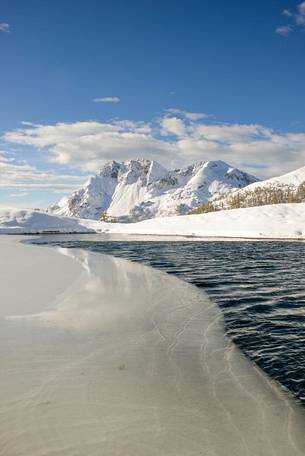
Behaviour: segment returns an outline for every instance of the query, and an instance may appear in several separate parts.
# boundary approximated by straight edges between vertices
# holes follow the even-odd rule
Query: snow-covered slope
[[[285,186],[289,186],[297,188],[300,185],[305,182],[305,166],[298,169],[278,177],[271,178],[266,180],[254,183],[247,186],[247,190],[251,190],[260,187],[272,187]]]
[[[242,238],[260,238],[305,239],[305,203],[300,203],[296,204],[282,204],[220,211],[204,214],[173,217],[158,218],[131,224],[110,224],[108,231],[110,233],[179,236],[188,236]]]
[[[237,197],[242,207],[253,206],[264,204],[264,201],[272,202],[273,197],[275,203],[294,202],[304,202],[303,193],[305,193],[305,187],[301,194],[300,189],[305,183],[305,166],[284,175],[253,183],[241,189],[232,192],[226,197],[216,202],[216,206],[222,203],[225,208],[229,199]],[[298,194],[299,191],[299,196],[298,201],[293,201],[289,196]]]
[[[236,169],[221,161],[211,161],[197,163],[186,168],[169,171],[157,162],[143,159],[144,160],[133,160],[119,163],[114,161],[106,164],[95,176],[91,177],[84,187],[49,207],[48,212],[57,215],[71,216],[98,220],[102,217],[109,220],[124,221],[133,221],[186,213],[192,209],[207,201],[219,198],[229,191],[238,189],[257,181],[255,177]]]
[[[22,234],[53,232],[70,233],[90,232],[127,235],[131,234],[144,235],[189,236],[242,238],[258,238],[265,239],[272,238],[291,239],[296,238],[305,239],[305,203],[297,204],[282,204],[241,209],[227,210],[205,214],[157,218],[129,224],[119,223],[108,223],[85,219],[76,219],[49,215],[41,212],[13,209],[0,209],[0,234]]]
[[[75,219],[71,218],[52,215],[42,212],[28,209],[6,208],[0,208],[0,234],[17,234],[46,233],[83,233],[90,232],[94,233],[95,231],[94,223],[98,223],[91,220],[91,226],[88,226],[84,223],[81,224],[79,219]]]

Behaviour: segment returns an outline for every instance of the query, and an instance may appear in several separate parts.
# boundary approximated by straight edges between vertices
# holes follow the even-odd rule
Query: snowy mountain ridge
[[[249,207],[270,204],[292,203],[305,202],[305,167],[301,167],[293,171],[280,176],[253,183],[241,189],[236,190],[225,196],[225,197],[213,202],[213,205],[221,209],[226,208]]]
[[[247,191],[249,191],[259,187],[271,187],[288,186],[296,188],[300,185],[305,182],[305,166],[300,168],[299,168],[283,175],[271,178],[261,181],[253,183],[247,186]]]
[[[106,163],[98,173],[90,178],[84,187],[75,192],[70,197],[65,197],[48,208],[49,213],[61,216],[76,217],[101,220],[133,222],[155,217],[160,217],[184,214],[203,203],[220,198],[229,192],[239,189],[258,181],[258,179],[221,161],[211,161],[201,162],[191,165],[186,168],[169,171],[157,162],[143,159],[120,162],[113,161]]]

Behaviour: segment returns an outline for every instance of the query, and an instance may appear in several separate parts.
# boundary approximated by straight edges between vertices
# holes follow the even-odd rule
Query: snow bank
[[[305,238],[305,204],[302,203],[298,204],[284,204],[229,210],[197,215],[182,216],[153,219],[133,224],[127,225],[111,226],[108,232],[115,233],[143,234],[152,235],[177,235],[211,237],[254,238]]]
[[[5,234],[9,233],[16,234],[47,233],[51,232],[58,233],[99,233],[122,234],[153,235],[197,236],[206,237],[251,238],[258,238],[305,239],[305,203],[297,204],[283,204],[257,207],[222,211],[206,214],[157,218],[129,224],[100,222],[91,220],[56,216],[37,211],[14,209],[0,209],[0,233]]]
[[[0,208],[0,234],[23,234],[46,233],[50,232],[55,233],[78,233],[95,232],[94,228],[86,226],[80,223],[82,220],[67,217],[53,216],[43,212],[27,209],[5,208]]]

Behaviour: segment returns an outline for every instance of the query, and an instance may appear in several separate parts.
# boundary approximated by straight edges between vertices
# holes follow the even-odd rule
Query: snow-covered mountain
[[[253,183],[241,189],[232,192],[223,198],[213,203],[216,207],[224,208],[231,207],[233,202],[233,207],[242,207],[257,206],[267,204],[294,203],[305,201],[305,166],[298,169],[278,177],[271,178],[263,181]]]
[[[271,178],[266,180],[253,183],[247,187],[247,191],[256,189],[257,187],[264,188],[277,188],[285,186],[297,189],[299,186],[305,182],[305,166],[298,169],[280,176]]]
[[[258,180],[253,176],[234,168],[222,161],[210,161],[197,163],[183,169],[168,170],[155,161],[141,159],[122,162],[113,161],[106,164],[95,176],[91,177],[84,187],[49,207],[47,212],[58,215],[94,219],[103,219],[115,221],[135,221],[171,215],[183,214],[205,202],[220,198],[228,192],[244,187]]]

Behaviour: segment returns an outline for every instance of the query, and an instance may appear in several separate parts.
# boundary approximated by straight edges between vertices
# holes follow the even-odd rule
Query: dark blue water
[[[291,242],[171,242],[131,242],[105,241],[99,242],[85,241],[53,241],[52,244],[73,248],[81,248],[113,255],[144,263],[174,275],[203,289],[207,292],[211,299],[217,303],[224,313],[227,334],[242,350],[247,356],[268,374],[287,388],[305,405],[305,243]]]

